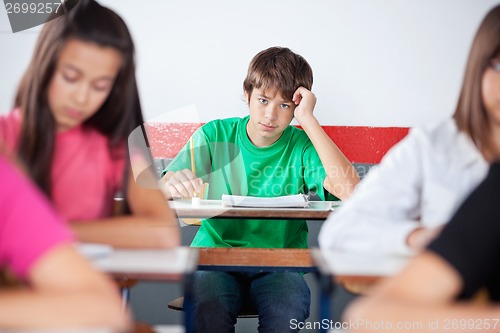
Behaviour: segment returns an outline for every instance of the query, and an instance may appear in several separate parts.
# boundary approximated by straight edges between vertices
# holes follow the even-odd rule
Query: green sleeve
[[[325,189],[324,190],[323,184],[326,177],[326,172],[324,167],[322,164],[318,154],[311,142],[305,147],[303,156],[304,168],[304,179],[306,187],[309,192],[315,192],[322,200],[327,201],[338,201],[339,199]]]

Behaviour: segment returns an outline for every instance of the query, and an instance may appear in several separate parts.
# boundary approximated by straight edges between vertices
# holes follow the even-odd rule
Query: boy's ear
[[[249,100],[250,96],[246,90],[244,90],[244,94],[246,103],[249,104]]]

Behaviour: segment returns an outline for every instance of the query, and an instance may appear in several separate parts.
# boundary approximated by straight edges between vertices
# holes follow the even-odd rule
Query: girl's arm
[[[299,87],[293,96],[293,100],[297,106],[294,112],[296,118],[310,139],[318,154],[325,170],[327,176],[324,182],[324,188],[337,197],[342,200],[346,199],[352,192],[359,181],[359,177],[354,167],[335,144],[324,131],[319,123],[313,114],[316,98],[312,92],[303,87]]]
[[[416,229],[423,226],[420,221],[422,193],[422,186],[424,179],[422,161],[426,160],[428,164],[434,163],[434,155],[425,148],[429,143],[428,135],[419,129],[415,129],[386,154],[379,165],[372,167],[361,183],[357,186],[353,195],[337,210],[323,224],[318,237],[321,248],[348,252],[378,255],[407,255],[414,254],[414,250],[408,246],[408,236]]]
[[[453,302],[462,287],[462,280],[458,272],[446,261],[436,254],[429,252],[425,252],[410,263],[408,267],[399,275],[383,282],[368,297],[355,301],[346,311],[345,320],[358,323],[352,332],[373,332],[367,324],[384,322],[384,325],[392,325],[391,331],[418,332],[441,332],[445,331],[462,332],[498,332],[500,328],[498,321],[500,317],[500,306],[494,306],[482,305],[475,303]],[[406,326],[402,328],[396,328],[402,324]]]
[[[168,248],[175,247],[180,245],[180,238],[179,225],[173,212],[169,207],[166,199],[159,189],[145,188],[137,184],[131,172],[128,183],[128,188],[126,197],[131,211],[131,215],[121,215],[93,221],[75,221],[71,223],[71,228],[75,232],[78,239],[83,242],[91,242],[108,244],[114,247],[131,248]],[[145,175],[151,178],[151,181],[156,183],[156,177],[151,173]],[[140,181],[143,185],[144,178]],[[143,172],[141,177],[145,177]]]
[[[71,245],[66,244],[54,247],[39,258],[31,268],[28,274],[29,287],[25,289],[4,290],[0,291],[0,327],[5,328],[73,328],[106,327],[120,332],[129,328],[130,324],[128,313],[121,308],[121,302],[115,285],[104,275],[93,269],[89,263],[77,253]]]

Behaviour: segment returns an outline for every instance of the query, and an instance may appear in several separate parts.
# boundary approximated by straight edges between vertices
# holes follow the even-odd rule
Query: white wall
[[[104,0],[100,2],[116,10],[126,21],[134,37],[138,51],[138,76],[143,107],[148,120],[185,105],[196,105],[200,120],[205,121],[216,118],[245,115],[247,110],[242,98],[242,84],[249,61],[259,51],[273,45],[287,46],[304,56],[312,66],[315,74],[314,91],[318,98],[316,112],[320,121],[326,125],[412,126],[451,115],[455,105],[471,40],[483,16],[499,0],[257,0],[247,1],[225,0],[179,0],[175,1],[155,0]],[[0,114],[8,112],[17,83],[29,60],[40,27],[12,35],[4,7],[0,9]],[[171,112],[167,115],[171,121],[197,121]]]

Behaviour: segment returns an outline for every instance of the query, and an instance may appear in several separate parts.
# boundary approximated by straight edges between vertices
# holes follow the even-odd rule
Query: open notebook
[[[248,196],[226,195],[222,195],[222,206],[245,207],[275,208],[285,208],[292,207],[300,208],[309,207],[309,201],[307,196],[303,194],[296,194],[298,195],[293,195],[274,197],[254,197]]]

